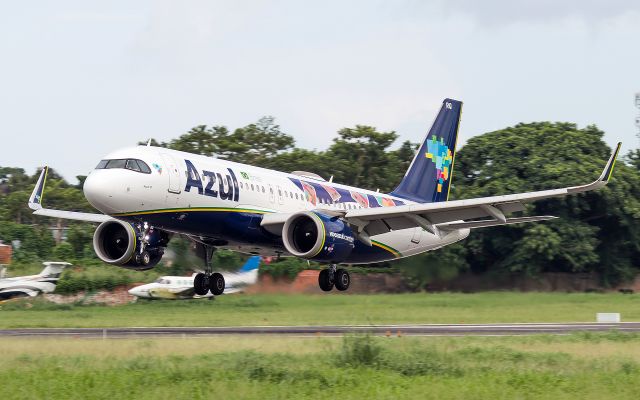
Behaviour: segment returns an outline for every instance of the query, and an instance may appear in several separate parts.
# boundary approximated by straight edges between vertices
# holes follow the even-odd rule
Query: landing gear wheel
[[[202,273],[198,273],[194,278],[194,288],[195,294],[202,296],[206,295],[209,290],[209,282],[210,280],[208,276]]]
[[[336,289],[340,291],[344,291],[348,289],[350,285],[350,276],[348,272],[344,269],[337,269],[336,273],[335,274],[335,285]]]
[[[223,275],[219,273],[213,273],[210,278],[209,281],[209,287],[213,295],[220,295],[224,292],[225,286],[225,281]]]
[[[151,262],[151,256],[149,252],[145,251],[143,251],[141,255],[141,263],[146,266],[150,264]]]
[[[318,281],[320,289],[326,292],[331,291],[333,288],[334,284],[331,278],[330,270],[328,269],[323,269],[322,271],[321,269],[318,279]]]

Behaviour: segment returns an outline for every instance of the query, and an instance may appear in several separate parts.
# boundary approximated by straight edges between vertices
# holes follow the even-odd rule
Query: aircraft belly
[[[371,237],[372,247],[367,246],[359,241],[356,241],[356,246],[348,259],[343,262],[346,264],[365,264],[385,261],[389,261],[414,255],[439,248],[463,239],[468,236],[469,230],[461,230],[453,231],[444,236],[440,237],[429,232],[425,231],[420,232],[418,244],[416,242],[416,233],[413,228],[384,233],[386,234],[376,235]]]
[[[121,218],[134,222],[145,221],[158,228],[173,232],[194,236],[221,240],[225,243],[219,246],[243,252],[264,255],[287,254],[284,248],[280,237],[269,233],[260,227],[263,211],[240,208],[232,208],[212,207],[194,208],[159,210],[151,212],[132,213]],[[348,258],[341,262],[347,264],[366,264],[393,260],[436,249],[448,244],[464,239],[468,234],[468,230],[452,231],[441,237],[418,228],[411,228],[393,231],[371,237],[372,246],[368,246],[357,240],[354,249]]]

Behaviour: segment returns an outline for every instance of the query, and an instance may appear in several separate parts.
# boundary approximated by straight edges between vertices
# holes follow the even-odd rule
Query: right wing
[[[34,211],[33,214],[43,216],[65,219],[75,220],[100,223],[111,220],[113,220],[113,218],[107,215],[90,213],[67,211],[42,208],[42,199],[49,167],[45,166],[43,169],[29,200],[28,205]]]

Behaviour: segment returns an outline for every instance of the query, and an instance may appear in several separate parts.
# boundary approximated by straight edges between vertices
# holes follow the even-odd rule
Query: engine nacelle
[[[161,259],[169,239],[167,233],[152,228],[144,235],[142,226],[120,221],[114,220],[101,223],[95,231],[93,239],[93,246],[97,256],[106,263],[129,269],[140,270],[152,269]],[[144,252],[140,251],[144,243]]]
[[[346,260],[355,246],[355,238],[351,229],[342,219],[311,211],[304,211],[292,215],[284,224],[282,235],[284,246],[290,254],[303,258],[323,262],[333,262],[338,263]]]

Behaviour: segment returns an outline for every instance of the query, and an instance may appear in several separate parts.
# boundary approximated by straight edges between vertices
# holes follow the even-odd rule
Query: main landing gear
[[[223,275],[219,273],[212,273],[211,266],[211,258],[216,248],[202,244],[198,244],[203,246],[204,254],[205,272],[196,274],[194,278],[194,288],[195,294],[202,296],[206,295],[210,291],[214,296],[220,295],[224,292],[225,286],[225,281]]]
[[[321,290],[328,292],[332,290],[334,286],[338,291],[344,291],[348,289],[350,285],[350,275],[346,270],[341,268],[337,269],[337,265],[333,264],[328,268],[324,269],[320,272],[318,280]]]

